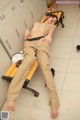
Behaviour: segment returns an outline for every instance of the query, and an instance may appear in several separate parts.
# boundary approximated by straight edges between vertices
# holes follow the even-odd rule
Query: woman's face
[[[55,18],[57,17],[49,17],[48,20],[49,25],[50,24],[54,22],[55,23],[57,19]]]

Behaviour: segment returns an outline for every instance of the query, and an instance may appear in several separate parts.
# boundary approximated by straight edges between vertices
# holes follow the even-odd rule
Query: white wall
[[[10,65],[11,63],[10,57],[11,58],[13,54],[23,49],[24,34],[27,27],[29,30],[32,26],[35,19],[36,20],[40,21],[42,17],[47,10],[46,0],[0,0],[0,109],[6,98],[6,92],[8,88],[8,86],[7,82],[1,79],[1,77],[5,72]]]

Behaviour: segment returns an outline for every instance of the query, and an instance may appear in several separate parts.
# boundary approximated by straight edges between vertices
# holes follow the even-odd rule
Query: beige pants
[[[35,53],[42,71],[44,75],[46,82],[46,84],[50,92],[50,103],[51,107],[56,108],[60,107],[59,106],[59,101],[58,96],[56,90],[56,89],[53,78],[52,74],[50,70],[49,59],[49,44],[46,42],[41,43],[43,44],[37,45],[36,42],[32,42],[32,45],[30,46],[24,46],[24,58],[22,63],[19,67],[17,72],[16,73],[16,74],[13,79],[8,90],[8,92],[7,99],[10,100],[15,100],[15,99],[19,94],[23,85],[27,75],[32,65],[35,58]]]

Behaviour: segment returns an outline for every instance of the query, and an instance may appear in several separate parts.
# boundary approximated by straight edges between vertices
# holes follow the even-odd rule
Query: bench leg
[[[24,88],[30,91],[34,94],[35,97],[38,97],[39,95],[39,93],[35,90],[31,88],[27,87],[27,86],[29,82],[29,80],[26,80],[24,83],[23,88]]]
[[[61,27],[64,28],[65,27],[63,23],[63,17],[60,17],[59,23],[63,26]]]
[[[64,13],[63,11],[62,14],[59,20],[59,22],[62,26],[63,29],[65,27],[63,23]]]
[[[55,72],[56,71],[52,68],[51,67],[51,72],[54,78]],[[46,83],[45,86],[46,87],[47,87]]]
[[[76,46],[77,52],[80,52],[80,45],[78,45]]]
[[[26,80],[23,85],[23,89],[24,88],[30,91],[34,94],[35,97],[38,97],[39,95],[39,93],[35,90],[31,88],[27,87],[27,86],[29,82],[29,80]],[[12,79],[12,77],[8,77],[4,76],[1,78],[7,80],[8,83],[10,83]]]
[[[51,70],[51,71],[54,78],[55,72],[55,71],[52,67]]]
[[[2,76],[2,79],[6,80],[9,84],[13,78],[14,77]]]

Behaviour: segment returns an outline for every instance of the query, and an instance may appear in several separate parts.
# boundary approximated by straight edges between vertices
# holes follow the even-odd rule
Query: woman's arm
[[[30,33],[29,29],[26,29],[25,36],[24,37],[25,41],[27,38],[31,37],[31,31]]]
[[[53,36],[56,26],[57,25],[52,25],[52,26],[49,32],[45,38],[45,40],[46,38],[48,42],[51,43],[52,41]]]
[[[26,39],[31,37],[31,33],[33,29],[34,25],[36,22],[32,25],[32,26],[31,30],[27,29],[26,29],[24,38],[26,41]]]
[[[56,26],[53,24],[50,30],[47,35],[48,37],[49,35],[52,39],[53,35],[53,34],[55,30]]]

